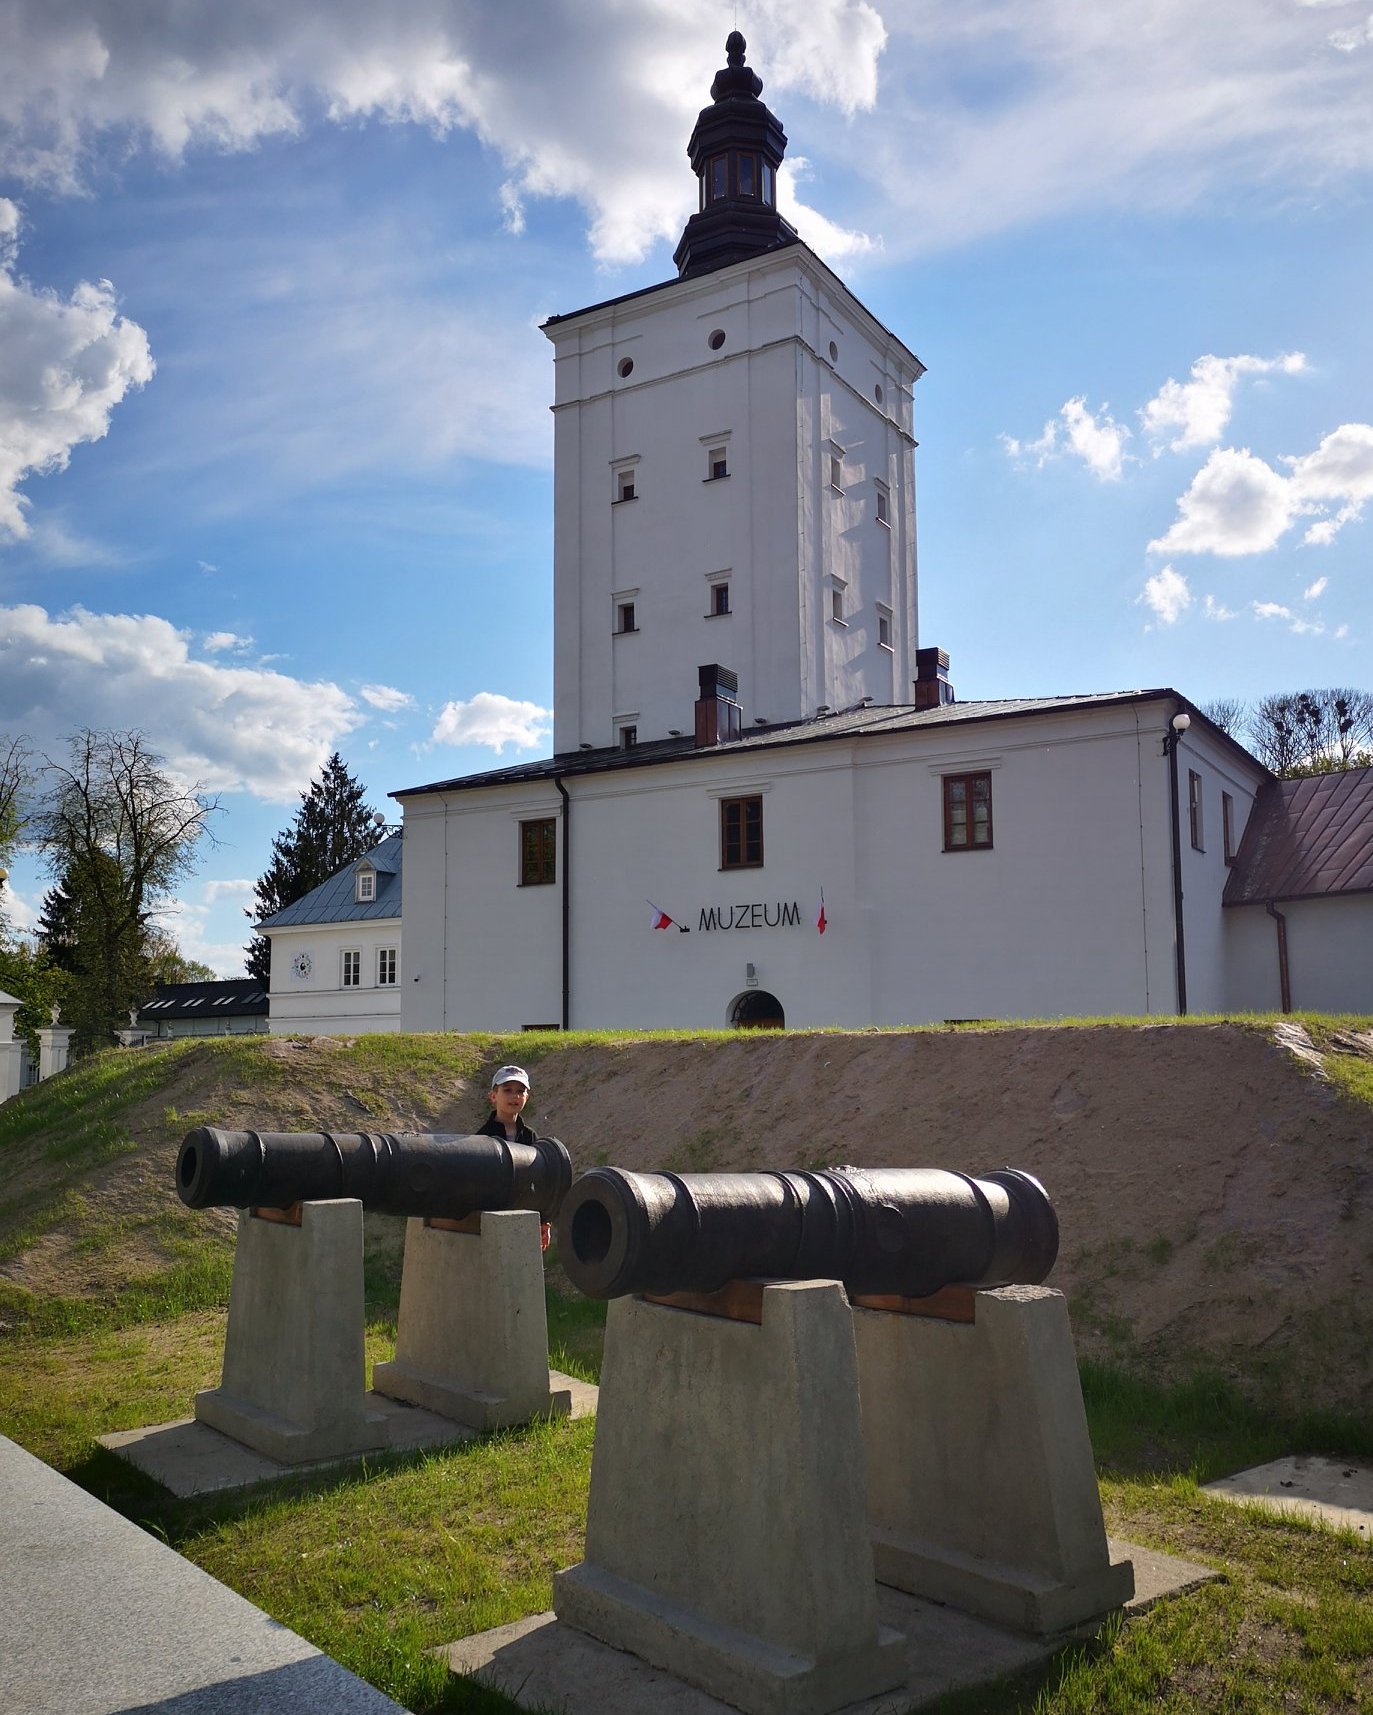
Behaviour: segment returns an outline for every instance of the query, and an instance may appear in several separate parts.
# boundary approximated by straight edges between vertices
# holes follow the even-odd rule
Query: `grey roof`
[[[697,748],[692,735],[640,743],[628,750],[612,747],[564,753],[538,761],[399,790],[389,796],[400,798],[444,791],[459,791],[679,762],[683,763],[830,740],[859,740],[883,734],[925,731],[963,725],[1169,699],[1257,768],[1256,760],[1212,724],[1194,705],[1169,688],[1121,692],[959,702],[921,710],[907,705],[874,705],[777,726],[755,727],[729,743]]]
[[[389,835],[363,857],[348,865],[300,899],[255,926],[264,930],[299,925],[336,923],[397,918],[401,917],[402,877],[402,834]],[[369,866],[376,871],[376,896],[372,901],[359,902],[356,898],[355,876],[358,869]]]
[[[160,984],[156,986],[153,998],[139,1007],[139,1017],[157,1022],[172,1019],[208,1017],[217,1018],[267,1015],[269,1006],[268,993],[256,978],[246,978],[221,981],[204,981],[176,984]]]
[[[1224,891],[1225,906],[1373,891],[1373,766],[1295,780],[1273,780],[1261,788]]]

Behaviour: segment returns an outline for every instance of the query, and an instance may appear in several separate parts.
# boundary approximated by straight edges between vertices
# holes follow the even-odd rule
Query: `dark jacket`
[[[487,1135],[506,1140],[505,1128],[493,1109],[489,1115],[485,1124],[480,1127],[475,1135]],[[532,1146],[537,1140],[537,1134],[524,1123],[522,1116],[516,1116],[516,1132],[515,1141]]]

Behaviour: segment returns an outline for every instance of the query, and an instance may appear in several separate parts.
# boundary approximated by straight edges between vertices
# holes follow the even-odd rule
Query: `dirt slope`
[[[1205,1363],[1292,1402],[1373,1411],[1373,1108],[1340,1094],[1268,1028],[1234,1025],[951,1032],[745,1035],[729,1039],[552,1046],[534,1066],[533,1123],[565,1140],[578,1164],[686,1170],[834,1165],[938,1165],[974,1172],[1008,1164],[1038,1174],[1054,1199],[1063,1229],[1060,1261],[1050,1282],[1068,1293],[1080,1352],[1123,1356],[1157,1374],[1181,1374]],[[143,1147],[89,1175],[86,1198],[180,1209],[171,1188],[171,1162],[185,1123],[253,1124],[262,1129],[470,1129],[485,1110],[481,1090],[492,1054],[462,1039],[416,1038],[428,1047],[424,1076],[356,1062],[346,1043],[259,1040],[266,1079],[255,1089],[216,1078],[213,1056],[182,1055],[167,1085],[125,1120]],[[0,1268],[15,1283],[63,1291],[93,1290],[119,1259],[79,1255],[57,1232]],[[1373,1033],[1345,1044],[1373,1056]]]

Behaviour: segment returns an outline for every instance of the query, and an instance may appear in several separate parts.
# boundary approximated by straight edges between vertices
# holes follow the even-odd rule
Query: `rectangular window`
[[[728,582],[721,582],[711,586],[711,616],[722,616],[730,613],[730,591]]]
[[[637,631],[635,602],[623,602],[618,605],[617,614],[617,634],[630,633]]]
[[[616,472],[616,484],[615,497],[617,503],[635,500],[636,494],[635,473],[633,469],[627,469]]]
[[[397,982],[397,948],[379,948],[377,955],[377,986],[395,986]]]
[[[1196,771],[1188,770],[1188,797],[1190,836],[1191,847],[1199,851],[1203,851],[1202,784],[1201,777]]]
[[[949,851],[988,849],[993,845],[992,829],[991,776],[989,772],[943,776],[944,850]]]
[[[708,449],[707,456],[708,474],[706,480],[711,481],[721,480],[729,475],[727,449],[724,445]]]
[[[712,201],[724,198],[728,195],[727,172],[727,156],[721,155],[711,160],[709,167],[709,197]]]
[[[842,589],[834,586],[831,590],[831,619],[841,624],[845,623],[844,604],[844,598]]]
[[[375,899],[376,891],[376,876],[374,871],[369,869],[358,871],[356,877],[355,902],[370,902]]]
[[[623,725],[619,730],[619,740],[620,748],[627,750],[633,748],[637,743],[637,725]]]
[[[879,609],[878,616],[878,643],[881,648],[890,649],[892,645],[891,615]]]
[[[520,822],[520,886],[553,884],[556,879],[556,818]]]
[[[346,949],[341,954],[341,987],[357,987],[361,985],[361,957],[360,950]]]
[[[763,201],[771,207],[774,201],[773,170],[769,163],[764,160],[761,170],[762,192]]]
[[[721,828],[721,870],[761,866],[763,862],[763,840],[762,799],[760,795],[720,800]]]
[[[834,490],[842,492],[843,486],[843,465],[842,458],[836,455],[830,455],[830,485]]]
[[[879,486],[876,491],[876,518],[879,523],[889,525],[890,519],[889,497],[887,491]]]
[[[1235,863],[1237,853],[1237,843],[1234,816],[1234,801],[1230,794],[1222,793],[1223,840],[1225,861],[1227,865]]]
[[[755,197],[757,193],[757,158],[750,154],[741,154],[738,158],[739,195],[745,197]]]

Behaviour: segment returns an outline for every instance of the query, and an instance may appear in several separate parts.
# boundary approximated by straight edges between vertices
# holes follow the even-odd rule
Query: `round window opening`
[[[874,395],[876,403],[880,405],[884,402],[884,394],[882,386],[879,384],[874,387]]]
[[[726,338],[724,330],[720,329],[716,329],[710,333],[708,340],[709,347],[713,350],[718,350],[724,345]]]
[[[626,357],[620,361],[617,367],[617,372],[620,378],[627,378],[632,374],[634,367],[634,362],[632,358]]]
[[[780,1001],[772,994],[759,989],[751,989],[737,996],[729,1008],[729,1023],[732,1028],[743,1029],[785,1029],[784,1010]]]
[[[838,348],[836,343],[831,341],[828,347],[829,357],[832,362],[836,362],[838,357]]]

